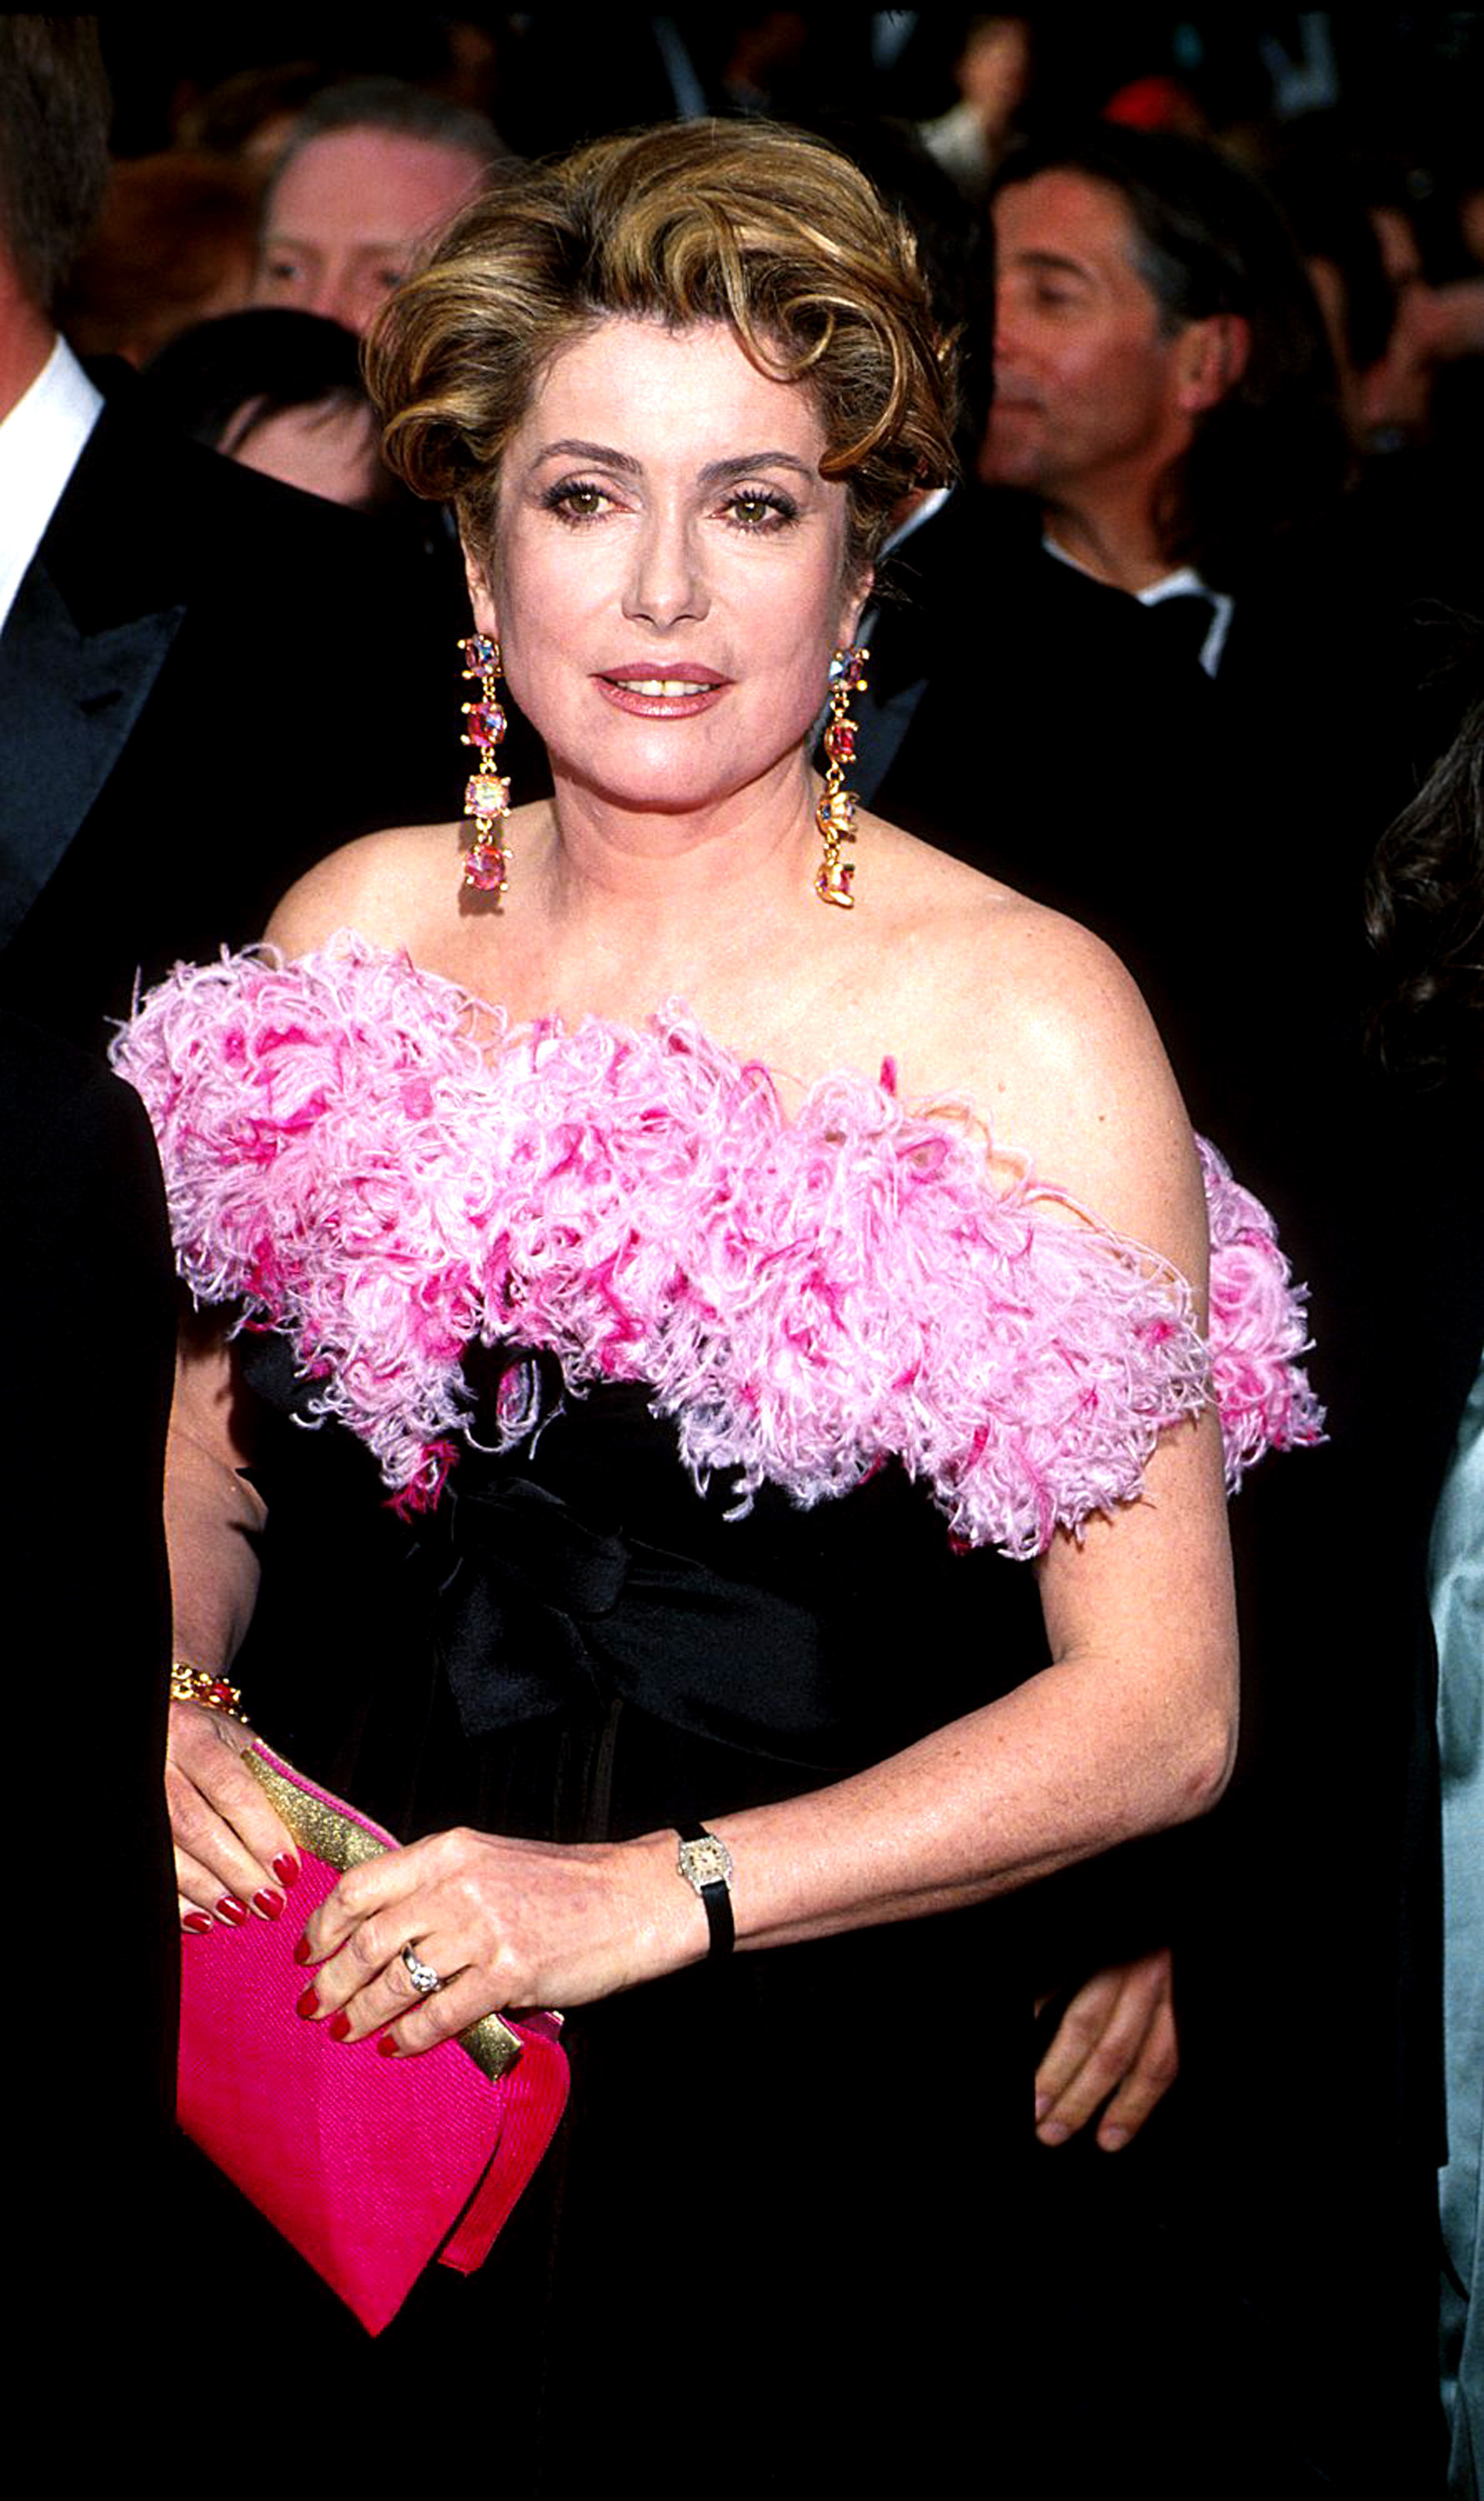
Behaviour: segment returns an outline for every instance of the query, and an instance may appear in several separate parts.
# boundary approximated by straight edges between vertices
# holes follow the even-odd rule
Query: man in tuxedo
[[[996,174],[993,203],[997,258],[995,402],[984,445],[980,475],[1037,499],[1049,552],[1156,607],[1191,597],[1190,642],[1212,676],[1222,667],[1233,625],[1233,598],[1295,528],[1305,527],[1332,501],[1346,475],[1347,447],[1324,320],[1298,253],[1266,193],[1221,151],[1192,141],[1103,126],[1019,150]]]
[[[1357,2492],[1426,2483],[1437,2429],[1431,2388],[1431,2170],[1437,2157],[1436,1834],[1423,1574],[1429,1520],[1479,1339],[1477,1154],[1443,1102],[1404,1096],[1364,1053],[1363,871],[1386,821],[1411,794],[1416,731],[1404,620],[1342,489],[1345,466],[1319,314],[1275,210],[1241,170],[1197,145],[1109,129],[1028,149],[996,177],[996,387],[982,474],[1029,502],[1042,536],[1043,576],[1076,569],[1177,638],[1187,630],[1212,695],[1203,765],[1192,781],[1187,947],[1209,989],[1205,1036],[1176,1057],[1220,1144],[1278,1213],[1286,1248],[1313,1288],[1314,1380],[1331,1412],[1328,1449],[1263,1469],[1232,1511],[1248,1674],[1243,1775],[1221,1811],[1206,1885],[1182,1897],[1191,1950],[1175,1959],[1182,2026],[1204,2079],[1197,2173],[1218,2144],[1230,2219],[1201,2257],[1247,2299],[1253,2457],[1322,2467]],[[1406,1255],[1365,1204],[1370,1175],[1406,1214]],[[1365,2077],[1300,2111],[1314,2079],[1338,2077],[1363,2037]],[[1224,840],[1207,840],[1215,799],[1226,805]]]
[[[1044,555],[1119,590],[1144,607],[1150,634],[1195,654],[1215,686],[1219,767],[1240,803],[1247,905],[1254,919],[1279,888],[1319,934],[1332,917],[1337,878],[1356,881],[1383,826],[1411,794],[1398,614],[1346,488],[1353,465],[1328,335],[1307,273],[1277,210],[1258,182],[1215,148],[1170,136],[1098,125],[1030,145],[1004,162],[992,189],[997,253],[995,395],[981,457],[981,477],[1029,500],[1040,523]]]
[[[457,617],[434,566],[382,538],[373,521],[259,479],[158,427],[131,400],[128,375],[92,380],[58,337],[49,309],[103,186],[109,105],[90,19],[0,18],[0,766],[7,795],[0,843],[0,1001],[96,1049],[128,1007],[135,978],[155,979],[173,959],[253,940],[286,884],[338,841],[382,824],[453,816],[459,794]]]
[[[140,2254],[159,2229],[174,2088],[179,1959],[176,1894],[162,1782],[171,1615],[160,1496],[173,1371],[175,1298],[164,1193],[150,1125],[137,1096],[91,1055],[0,1013],[0,1157],[8,1214],[0,1235],[0,1290],[10,1321],[4,1369],[10,1427],[0,1445],[9,1682],[7,1716],[17,1858],[51,1904],[51,1934],[73,1934],[84,1995],[70,2004],[48,2058],[27,2061],[23,2160],[13,2167],[9,2211],[13,2250],[28,2289],[22,2318],[51,2368],[61,2353],[108,2354],[120,2370],[149,2375],[158,2357],[158,2318],[140,2302]]]
[[[912,604],[874,620],[857,785],[875,809],[1091,924],[1124,954],[1154,1006],[1195,1116],[1275,1208],[1298,1273],[1313,1283],[1314,1379],[1332,1415],[1329,1449],[1266,1463],[1234,1507],[1251,1726],[1244,1780],[1180,1865],[1112,1863],[1036,1890],[1048,1965],[1070,1975],[1171,1935],[1188,2086],[1162,2125],[1182,2127],[1172,2198],[1141,2204],[1136,2173],[1058,2151],[1047,2173],[1067,2213],[1046,2247],[1087,2285],[1079,2337],[1096,2435],[1159,2349],[1161,2418],[1195,2430],[1247,2386],[1232,2489],[1292,2470],[1301,2490],[1374,2451],[1383,2488],[1400,2453],[1424,2475],[1430,2430],[1416,2224],[1430,2153],[1428,1957],[1426,1768],[1408,1727],[1427,1684],[1414,1668],[1427,1516],[1478,1331],[1474,1157],[1445,1151],[1438,1123],[1389,1098],[1361,1059],[1364,862],[1408,782],[1396,648],[1348,533],[1320,322],[1280,225],[1255,184],[1207,151],[1111,132],[1018,157],[999,179],[996,400],[986,433],[990,491],[957,491],[899,539],[892,564]],[[1406,1229],[1421,1326],[1403,1328],[1394,1237],[1365,1207],[1369,1173],[1433,1219]],[[1315,2119],[1284,2081],[1338,2074],[1359,2010],[1370,2053],[1363,2085]],[[1203,2269],[1198,2353],[1183,2318],[1184,2256]],[[1166,2251],[1138,2282],[1152,2214]],[[1422,1978],[1402,2017],[1400,1978]]]

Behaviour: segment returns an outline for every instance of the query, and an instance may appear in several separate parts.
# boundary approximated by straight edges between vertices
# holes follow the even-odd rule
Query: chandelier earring
[[[498,898],[505,888],[510,864],[503,827],[510,809],[510,782],[496,771],[496,750],[506,731],[507,718],[498,701],[496,684],[501,665],[498,642],[479,632],[460,639],[459,648],[464,658],[463,679],[481,682],[480,697],[461,706],[467,722],[460,743],[480,750],[480,767],[467,780],[464,797],[464,816],[473,821],[474,837],[463,856],[461,888]]]
[[[824,856],[813,884],[820,901],[845,909],[853,908],[854,863],[842,859],[841,844],[855,838],[857,795],[846,787],[844,769],[856,756],[857,725],[849,716],[850,697],[868,684],[862,671],[870,653],[865,647],[837,648],[830,665],[829,712],[823,738],[826,761],[824,789],[816,809],[816,822],[824,842]]]

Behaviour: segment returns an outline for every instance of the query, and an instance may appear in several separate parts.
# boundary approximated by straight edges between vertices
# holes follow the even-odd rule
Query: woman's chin
[[[763,784],[776,784],[797,771],[800,762],[795,750],[783,757],[771,758],[747,778],[739,778],[734,762],[718,759],[714,770],[700,768],[695,758],[634,759],[622,766],[597,757],[562,758],[553,753],[551,760],[558,794],[564,787],[606,810],[637,817],[677,817],[691,816],[703,818],[733,807],[744,809]]]

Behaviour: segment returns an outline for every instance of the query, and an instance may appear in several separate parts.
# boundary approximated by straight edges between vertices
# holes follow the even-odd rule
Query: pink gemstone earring
[[[464,679],[481,681],[480,698],[461,707],[468,723],[460,742],[480,750],[480,769],[467,780],[464,797],[465,816],[474,821],[474,838],[463,858],[461,887],[498,898],[506,885],[510,861],[502,828],[510,808],[510,780],[495,771],[495,751],[507,729],[506,717],[497,699],[496,683],[500,668],[499,645],[482,632],[460,639],[459,650],[465,656]]]
[[[819,900],[845,909],[853,908],[854,864],[842,861],[841,843],[855,838],[856,794],[845,787],[844,767],[855,759],[857,729],[848,710],[851,694],[867,686],[863,671],[869,652],[865,647],[844,647],[834,651],[830,671],[829,716],[824,735],[826,765],[824,790],[816,808],[816,822],[824,843],[824,857],[813,884]]]

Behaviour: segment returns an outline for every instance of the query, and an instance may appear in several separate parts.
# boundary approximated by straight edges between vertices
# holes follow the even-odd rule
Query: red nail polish
[[[298,1862],[288,1852],[282,1852],[272,1862],[273,1872],[287,1889],[291,1888],[298,1881],[300,1870]]]
[[[327,2027],[331,2038],[338,2042],[344,2042],[350,2035],[352,2028],[352,2020],[348,2014],[342,2009],[331,2017]]]
[[[398,2044],[389,2032],[383,2034],[377,2043],[377,2051],[379,2055],[389,2058],[398,2055]]]
[[[251,1916],[247,1906],[237,1897],[228,1893],[221,1896],[216,1907],[218,1917],[234,1926],[244,1924]]]
[[[292,1958],[297,1964],[304,1965],[313,1960],[313,1952],[305,1937],[301,1936],[296,1942],[292,1950]]]
[[[284,1894],[270,1888],[263,1888],[253,1896],[253,1907],[267,1919],[277,1920],[287,1906]]]
[[[182,1921],[183,1930],[197,1936],[210,1934],[215,1923],[210,1915],[196,1910],[184,1916]]]
[[[296,2002],[296,2013],[301,2018],[308,2019],[317,2014],[319,2007],[319,2000],[317,1990],[311,1986],[303,1992]]]

